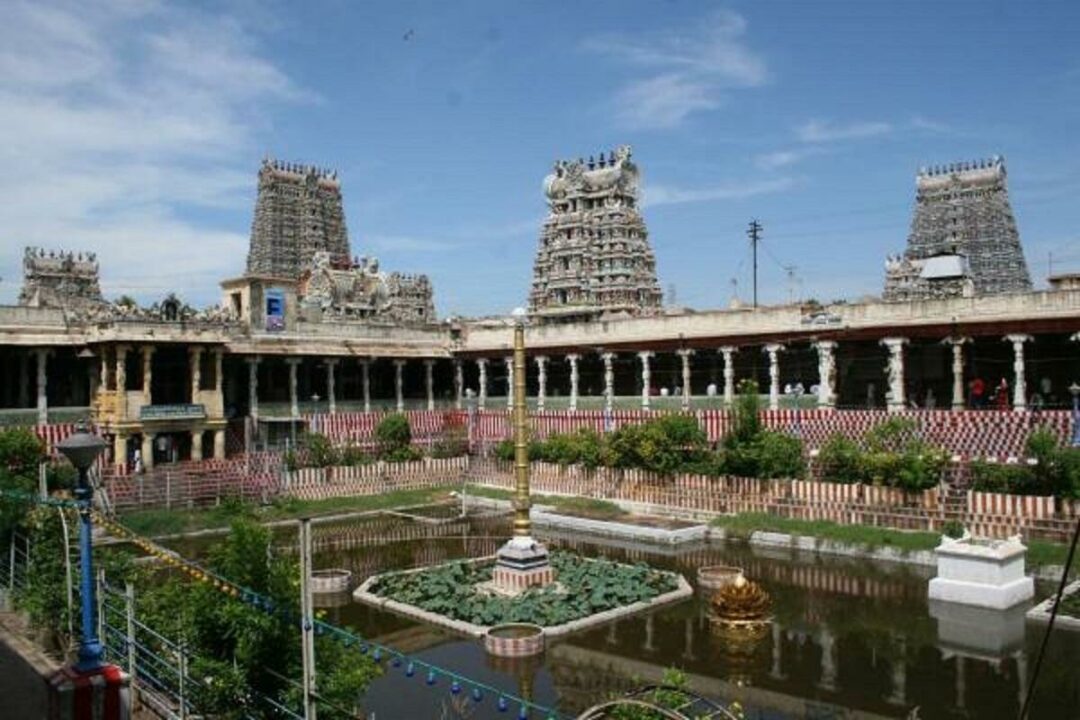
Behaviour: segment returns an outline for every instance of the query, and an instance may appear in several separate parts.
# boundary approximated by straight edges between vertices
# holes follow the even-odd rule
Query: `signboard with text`
[[[285,330],[285,299],[284,292],[279,289],[270,289],[266,291],[265,300],[265,319],[267,331],[281,331]]]

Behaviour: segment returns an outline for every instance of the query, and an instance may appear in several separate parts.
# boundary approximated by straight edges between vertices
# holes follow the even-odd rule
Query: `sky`
[[[1041,287],[1048,271],[1080,270],[1080,2],[917,1],[715,2],[692,1],[406,2],[140,2],[136,0],[33,2],[6,0],[0,8],[0,271],[0,303],[17,298],[24,246],[97,252],[105,295],[131,294],[148,304],[173,291],[197,307],[218,302],[218,281],[243,272],[259,164],[264,156],[338,169],[353,253],[379,256],[382,268],[430,274],[440,316],[502,314],[525,302],[542,219],[547,212],[540,184],[556,159],[584,157],[628,143],[643,174],[643,209],[667,301],[700,309],[727,306],[733,295],[747,300],[752,285],[746,225],[755,217],[764,227],[759,276],[761,301],[855,298],[882,290],[884,257],[905,247],[918,167],[1004,155],[1012,202],[1033,279]]]

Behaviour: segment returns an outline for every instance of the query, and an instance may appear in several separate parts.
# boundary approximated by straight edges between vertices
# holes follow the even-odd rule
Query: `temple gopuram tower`
[[[550,211],[544,222],[535,261],[529,303],[530,316],[539,321],[580,321],[620,315],[643,315],[658,312],[662,303],[662,295],[656,275],[656,263],[644,221],[638,209],[639,170],[631,161],[631,150],[627,145],[605,155],[602,151],[597,159],[555,162],[554,172],[545,178],[544,189]]]
[[[916,201],[907,248],[903,255],[887,258],[884,300],[895,301],[944,297],[1029,292],[1032,286],[1006,187],[1006,171],[1003,157],[996,156],[990,159],[919,170],[916,182]]]
[[[316,252],[328,252],[335,262],[348,263],[350,251],[342,204],[341,185],[335,173],[314,167],[265,159],[260,169],[258,179],[258,192],[252,227],[246,273],[253,275],[297,278],[310,266]]]

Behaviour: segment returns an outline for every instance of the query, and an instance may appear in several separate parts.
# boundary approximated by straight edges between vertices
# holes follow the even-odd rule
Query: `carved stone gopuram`
[[[658,312],[662,303],[662,295],[657,278],[655,257],[648,240],[648,232],[638,208],[639,170],[631,160],[631,149],[626,145],[596,159],[556,162],[553,173],[545,178],[544,189],[550,211],[544,222],[534,267],[530,299],[530,313],[536,320],[557,321],[584,320],[621,315],[644,315]]]
[[[996,156],[991,159],[920,170],[916,180],[916,201],[907,248],[903,255],[887,258],[884,300],[891,301],[1028,292],[1033,289],[1006,188],[1006,171],[1003,158]]]
[[[326,317],[343,317],[361,319],[376,319],[400,324],[431,323],[436,321],[432,286],[428,276],[381,272],[377,259],[364,257],[344,265],[335,266],[328,252],[320,251],[315,254],[310,268],[303,276],[300,289],[305,307],[319,307]]]
[[[335,172],[314,167],[265,159],[260,169],[258,179],[258,192],[252,226],[246,274],[296,279],[310,266],[316,252],[328,252],[333,259],[347,262],[350,256],[349,244],[343,209],[340,183]]]
[[[18,300],[19,305],[35,307],[54,307],[77,311],[89,310],[104,304],[99,282],[99,266],[94,253],[55,252],[28,246],[24,252],[23,268],[24,274],[23,284]]]

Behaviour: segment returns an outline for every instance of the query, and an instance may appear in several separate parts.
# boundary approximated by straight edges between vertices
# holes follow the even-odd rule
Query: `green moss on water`
[[[232,521],[240,517],[249,517],[261,522],[369,511],[421,505],[445,499],[454,486],[411,490],[403,490],[374,495],[307,500],[292,498],[280,498],[266,506],[250,503],[225,502],[218,506],[188,510],[169,510],[161,509],[136,511],[122,514],[118,517],[119,522],[138,534],[156,536],[179,534],[211,529],[228,528]]]
[[[544,626],[560,625],[583,617],[654,598],[678,588],[676,576],[671,573],[654,570],[643,564],[625,565],[602,559],[588,559],[572,553],[551,553],[550,561],[559,585],[532,589],[512,598],[491,596],[478,592],[476,585],[491,580],[493,564],[451,563],[413,573],[391,573],[380,579],[371,589],[374,594],[385,597],[457,620],[485,626],[511,622],[526,622]]]

